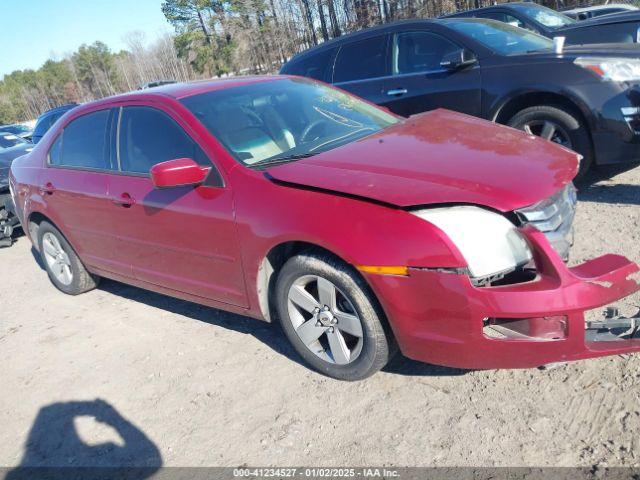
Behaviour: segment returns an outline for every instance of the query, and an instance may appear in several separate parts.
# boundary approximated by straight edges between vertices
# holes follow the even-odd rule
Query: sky
[[[0,0],[0,77],[19,69],[36,69],[51,57],[59,59],[74,51],[83,43],[90,44],[97,40],[104,42],[115,52],[126,48],[125,35],[133,31],[144,32],[146,42],[151,42],[163,32],[172,31],[161,10],[161,0],[19,0],[21,1]]]

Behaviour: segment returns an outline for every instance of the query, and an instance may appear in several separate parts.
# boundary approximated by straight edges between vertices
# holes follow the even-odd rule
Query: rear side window
[[[53,165],[95,169],[109,169],[107,135],[110,110],[99,110],[82,116],[72,121],[66,126],[61,134],[54,143],[49,153],[49,162]]]
[[[333,82],[337,83],[379,77],[386,75],[385,57],[386,47],[386,36],[382,35],[368,39],[343,45],[339,51],[336,60],[334,70]]]
[[[163,112],[150,107],[135,106],[133,107],[124,107],[121,114],[119,132],[119,149],[120,169],[125,172],[148,174],[152,166],[165,161],[181,158],[191,158],[199,164],[205,166],[213,166],[201,149],[176,122]]]
[[[332,61],[335,49],[327,49],[314,55],[309,56],[286,66],[283,70],[282,74],[295,75],[321,80],[326,80],[328,75],[331,70]]]
[[[393,50],[393,74],[401,74],[439,70],[441,69],[440,63],[445,55],[460,49],[460,47],[447,39],[437,34],[426,32],[408,32],[398,34],[394,36]]]

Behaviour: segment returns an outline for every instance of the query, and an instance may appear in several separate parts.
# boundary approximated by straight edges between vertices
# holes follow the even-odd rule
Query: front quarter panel
[[[244,264],[248,285],[255,285],[260,267],[267,254],[275,247],[286,242],[304,242],[324,248],[353,265],[430,267],[437,268],[456,268],[465,266],[464,260],[450,241],[440,230],[406,211],[339,194],[273,183],[261,172],[253,171],[240,167],[233,170],[230,180],[236,193],[236,212]],[[257,294],[254,288],[252,292],[252,307],[258,304]]]
[[[493,121],[498,119],[505,124],[510,118],[504,117],[506,105],[532,94],[550,94],[562,97],[579,109],[591,129],[595,128],[598,120],[594,114],[594,102],[605,101],[617,92],[612,91],[613,85],[598,81],[593,74],[575,65],[571,59],[547,59],[523,60],[511,59],[508,64],[503,60],[498,60],[483,68],[483,117]]]

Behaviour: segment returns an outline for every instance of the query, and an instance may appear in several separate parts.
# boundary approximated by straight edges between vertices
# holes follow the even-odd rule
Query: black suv
[[[446,108],[512,126],[561,144],[582,154],[581,175],[591,163],[606,164],[640,160],[640,62],[636,47],[619,44],[596,46],[568,47],[560,54],[555,53],[552,40],[526,30],[493,20],[455,18],[439,20],[414,20],[376,27],[335,39],[297,55],[281,68],[281,73],[305,76],[329,82],[404,116],[408,116],[436,108]]]

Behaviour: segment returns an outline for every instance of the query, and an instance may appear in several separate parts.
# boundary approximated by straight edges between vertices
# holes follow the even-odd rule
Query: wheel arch
[[[353,266],[353,264],[334,252],[320,245],[306,241],[296,240],[289,240],[274,245],[263,257],[258,268],[256,283],[256,291],[260,310],[264,319],[269,322],[273,322],[277,318],[274,300],[275,284],[279,273],[286,261],[294,256],[303,252],[313,252],[326,254],[347,265]],[[354,271],[364,280],[364,279],[354,267]]]
[[[595,149],[592,133],[594,122],[590,109],[577,99],[570,96],[564,93],[545,91],[529,91],[527,92],[521,92],[506,99],[495,109],[490,117],[492,121],[501,124],[507,124],[510,119],[520,111],[527,108],[537,106],[553,106],[560,107],[574,114],[581,123],[586,126],[587,133],[592,151]]]
[[[522,110],[529,107],[545,105],[563,107],[578,115],[580,119],[588,128],[590,138],[593,125],[590,110],[577,99],[565,93],[549,91],[524,91],[522,92],[517,92],[505,98],[494,107],[490,119],[496,123],[505,124],[517,113]]]
[[[44,221],[48,222],[56,228],[75,251],[75,248],[68,238],[60,228],[55,221],[45,214],[39,211],[31,211],[26,220],[27,229],[29,237],[31,240],[33,246],[40,254],[38,238],[38,231],[40,224]]]

